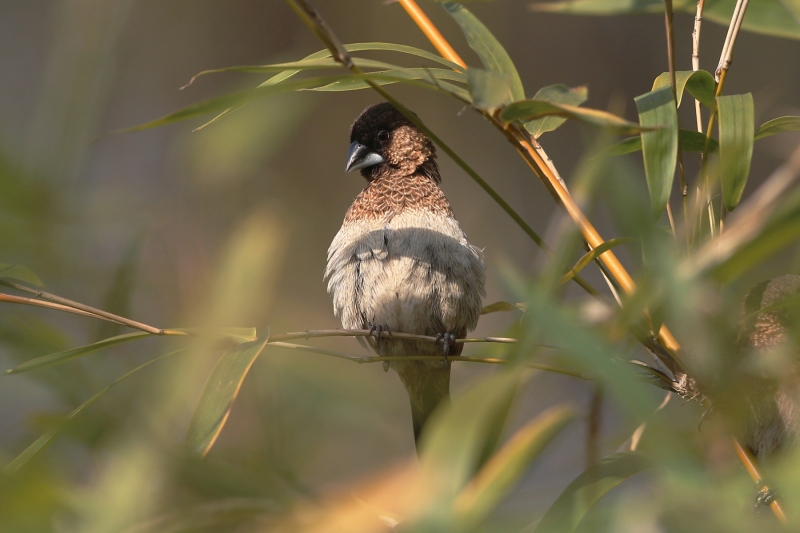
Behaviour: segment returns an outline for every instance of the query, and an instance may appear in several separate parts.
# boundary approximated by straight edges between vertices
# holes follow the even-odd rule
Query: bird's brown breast
[[[347,212],[344,220],[345,224],[358,220],[372,220],[382,218],[390,218],[407,209],[419,209],[426,210],[438,215],[454,217],[449,203],[439,186],[426,176],[414,174],[406,176],[392,176],[382,177],[370,182],[367,186],[356,198]]]

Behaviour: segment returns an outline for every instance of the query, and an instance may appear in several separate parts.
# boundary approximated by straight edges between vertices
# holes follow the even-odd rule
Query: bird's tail
[[[449,403],[450,399],[449,390],[451,363],[447,362],[441,367],[442,361],[403,361],[401,365],[393,365],[397,370],[409,396],[415,441],[419,453],[420,438],[427,421],[435,409],[444,402]]]

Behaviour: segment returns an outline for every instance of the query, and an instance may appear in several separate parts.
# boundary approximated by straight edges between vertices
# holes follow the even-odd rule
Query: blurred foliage
[[[637,72],[636,86],[653,88],[635,98],[638,125],[617,112],[585,107],[590,91],[557,83],[528,91],[502,36],[460,3],[441,2],[447,21],[460,30],[481,65],[466,67],[410,44],[367,42],[343,45],[355,67],[347,72],[326,48],[301,59],[202,71],[202,75],[273,76],[202,100],[123,131],[141,131],[202,117],[208,121],[175,154],[190,182],[167,211],[191,211],[170,227],[155,209],[144,209],[132,227],[110,231],[124,193],[112,192],[92,207],[92,182],[72,190],[52,169],[80,177],[84,152],[75,146],[92,130],[94,113],[80,114],[80,135],[54,131],[31,142],[34,147],[53,147],[34,163],[0,143],[0,360],[7,370],[0,380],[0,523],[1,532],[388,531],[596,532],[603,531],[749,531],[779,528],[769,512],[752,512],[755,490],[729,447],[747,412],[715,408],[699,433],[696,428],[710,398],[721,402],[741,394],[737,342],[741,296],[757,276],[776,275],[800,237],[800,148],[758,187],[747,187],[758,139],[800,130],[799,116],[776,117],[757,128],[752,94],[723,95],[710,72],[670,72]],[[302,159],[316,159],[333,142],[313,129],[328,104],[355,90],[387,90],[402,103],[419,87],[474,111],[497,129],[468,131],[469,137],[548,138],[579,121],[587,149],[571,141],[576,168],[566,180],[581,216],[609,218],[615,236],[589,251],[568,215],[557,211],[547,234],[548,249],[536,267],[500,258],[491,259],[506,299],[484,307],[484,314],[511,313],[494,337],[515,337],[516,343],[483,344],[468,356],[492,365],[474,373],[452,405],[438,410],[423,438],[421,457],[412,457],[409,416],[378,368],[367,356],[328,350],[334,339],[316,339],[316,345],[274,344],[278,326],[308,331],[328,312],[277,294],[294,279],[287,270],[307,260],[297,242],[316,238],[315,216],[289,228],[288,213],[302,205],[318,178],[302,176]],[[127,1],[100,13],[80,2],[63,6],[69,20],[91,11],[99,18],[79,28],[62,27],[61,44],[83,31],[113,49],[131,7]],[[776,36],[800,37],[796,1],[753,3],[742,28]],[[764,465],[796,530],[800,521],[800,450],[790,450]],[[662,2],[568,1],[534,4],[535,10],[587,15],[661,11]],[[99,100],[110,97],[101,75],[108,62],[78,47],[72,90],[92,86]],[[800,336],[792,333],[790,346],[769,355],[761,370],[777,383],[792,382]],[[542,244],[523,216],[459,156],[457,162],[530,237],[529,248]],[[681,128],[678,107],[691,96],[709,126],[706,133]],[[599,261],[612,252],[623,257],[638,288],[625,292],[621,275]],[[103,311],[38,293],[13,291],[17,281],[97,304]],[[689,152],[701,152],[685,198],[675,192]],[[597,298],[566,288],[597,265],[602,272],[592,278]],[[727,25],[734,2],[708,4],[706,17]],[[588,391],[606,407],[586,416],[580,394]],[[667,324],[683,348],[674,354],[659,336]],[[132,174],[158,195],[179,183],[156,184]],[[664,400],[664,388],[705,403]],[[568,388],[571,400],[546,397],[557,388]],[[287,152],[288,172],[269,162]],[[55,87],[48,87],[41,109],[52,107]],[[499,231],[500,222],[486,218],[488,232]],[[675,2],[675,9],[694,12],[694,4]],[[539,478],[546,490],[530,490],[530,480]],[[687,392],[682,376],[702,385]],[[525,395],[543,390],[533,408]],[[140,315],[151,331],[125,318]],[[319,25],[312,28],[330,44],[330,36]],[[299,355],[305,349],[335,357]],[[769,310],[796,305],[790,298]],[[305,341],[303,332],[282,340]],[[96,66],[80,69],[81,58]]]

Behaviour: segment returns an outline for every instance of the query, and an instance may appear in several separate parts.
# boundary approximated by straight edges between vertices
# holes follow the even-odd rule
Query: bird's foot
[[[442,350],[444,358],[440,367],[444,367],[448,361],[448,356],[451,348],[455,343],[456,339],[455,335],[451,333],[439,333],[436,337],[436,342],[442,342],[443,346]]]
[[[376,340],[379,350],[380,351],[382,333],[385,331],[390,339],[392,336],[390,327],[387,325],[375,324],[371,324],[369,329],[370,335],[374,337]]]
[[[777,498],[777,491],[768,487],[761,479],[756,484],[757,493],[755,499],[755,510],[758,511],[763,507],[768,506]]]

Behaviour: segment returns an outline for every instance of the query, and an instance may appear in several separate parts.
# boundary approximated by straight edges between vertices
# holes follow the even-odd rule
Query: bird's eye
[[[387,142],[388,141],[390,136],[389,132],[383,130],[378,132],[377,136],[377,140],[382,144]]]

